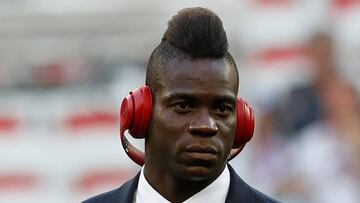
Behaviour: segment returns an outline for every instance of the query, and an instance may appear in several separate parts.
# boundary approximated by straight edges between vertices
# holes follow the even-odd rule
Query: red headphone
[[[152,112],[153,105],[152,102],[152,96],[150,87],[146,86],[143,86],[130,92],[122,101],[120,115],[120,135],[122,146],[129,157],[135,162],[141,166],[143,165],[145,160],[144,153],[139,150],[130,143],[125,136],[124,133],[127,129],[132,136],[133,137],[139,139],[147,137],[146,136]],[[230,154],[228,160],[230,160],[240,153],[247,142],[251,140],[254,132],[254,126],[255,122],[253,109],[243,98],[239,97],[237,99],[237,126],[235,140]]]

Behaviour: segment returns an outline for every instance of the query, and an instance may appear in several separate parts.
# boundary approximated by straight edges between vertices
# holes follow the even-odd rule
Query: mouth
[[[195,145],[197,146],[191,146],[186,148],[184,153],[186,157],[186,159],[190,161],[191,162],[199,163],[203,162],[207,162],[215,160],[217,157],[218,152],[217,152],[216,148],[209,146],[204,146],[206,147]]]
[[[186,148],[185,147],[185,152],[192,153],[196,153],[213,154],[217,154],[217,150],[213,147],[209,146],[205,146],[193,145],[195,146],[190,146]]]

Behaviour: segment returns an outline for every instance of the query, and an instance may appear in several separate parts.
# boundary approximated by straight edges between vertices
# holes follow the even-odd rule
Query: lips
[[[185,158],[185,159],[190,162],[188,163],[199,164],[203,162],[214,161],[217,157],[218,152],[217,152],[216,148],[215,148],[211,146],[207,146],[194,145],[187,147],[184,152]]]
[[[213,154],[217,154],[217,150],[213,147],[209,146],[200,146],[196,145],[194,146],[190,146],[185,149],[185,152],[192,153],[196,153]]]
[[[210,166],[213,162],[217,160],[217,156],[218,152],[215,147],[209,146],[201,146],[197,145],[195,146],[190,146],[186,148],[185,149],[183,155],[185,156],[183,156],[185,163],[195,166]]]

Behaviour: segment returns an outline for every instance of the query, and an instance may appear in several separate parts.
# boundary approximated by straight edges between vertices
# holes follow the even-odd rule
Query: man
[[[149,60],[146,79],[146,84],[151,90],[151,101],[144,103],[151,103],[151,117],[146,132],[144,165],[140,173],[134,178],[117,189],[89,199],[84,203],[117,202],[133,202],[137,203],[150,202],[184,202],[188,203],[201,202],[276,202],[247,185],[234,171],[227,163],[237,131],[237,108],[238,74],[234,60],[227,50],[228,44],[226,35],[219,17],[208,9],[200,8],[188,8],[181,11],[170,20],[166,31],[160,44],[153,52]],[[133,159],[141,164],[140,155],[136,155]],[[126,142],[124,148],[128,154],[131,149]],[[130,101],[125,106],[132,106]],[[121,112],[126,114],[128,110]],[[139,97],[135,95],[131,97]]]

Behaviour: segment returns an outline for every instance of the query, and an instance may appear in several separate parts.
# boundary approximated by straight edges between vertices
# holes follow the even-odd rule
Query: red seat
[[[13,173],[0,173],[0,193],[8,193],[9,191],[14,192],[19,192],[35,190],[39,185],[40,183],[40,178],[38,175],[30,173],[25,172],[25,173],[20,172],[17,172]]]
[[[358,0],[333,0],[333,3],[336,9],[345,10],[355,6],[360,5],[360,1]]]
[[[289,46],[291,47],[275,47],[264,50],[259,52],[255,57],[258,61],[266,63],[271,63],[284,61],[298,59],[303,59],[307,57],[307,52],[305,47]]]
[[[6,133],[13,131],[17,128],[19,123],[18,121],[19,120],[14,117],[9,116],[5,117],[6,116],[0,116],[0,135]]]
[[[136,172],[129,169],[113,169],[109,170],[102,170],[90,172],[84,175],[80,176],[79,180],[76,182],[76,186],[77,190],[84,194],[89,194],[93,192],[97,193],[98,192],[104,192],[104,191],[113,189],[118,187],[123,183],[131,178]]]
[[[69,116],[65,121],[65,127],[68,129],[75,130],[82,129],[103,128],[110,128],[114,129],[117,127],[118,121],[118,116],[116,112],[112,113],[101,111],[95,111],[91,112],[81,113],[76,113]]]

